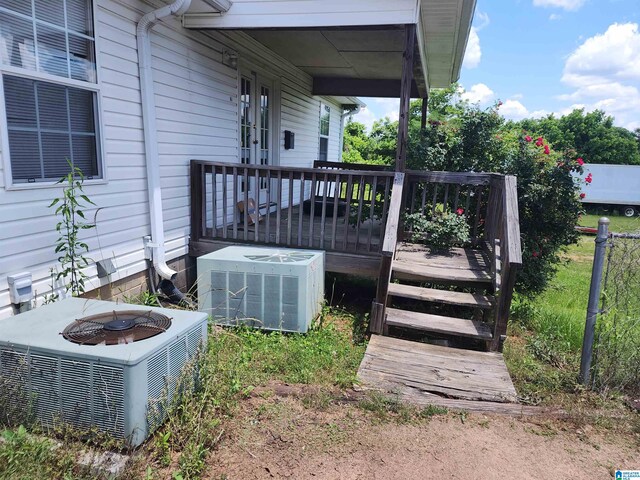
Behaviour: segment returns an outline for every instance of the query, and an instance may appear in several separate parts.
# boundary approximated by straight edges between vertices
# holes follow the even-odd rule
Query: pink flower
[[[545,145],[544,148],[544,154],[550,154],[550,149],[548,145]]]
[[[536,141],[535,145],[538,146],[542,146],[543,144],[543,139],[542,137],[538,137],[538,139]]]
[[[582,166],[585,163],[582,158],[579,158],[575,161],[577,161],[578,165]]]
[[[538,251],[534,251],[533,253],[532,251],[532,256],[535,258],[539,257],[540,253]]]
[[[587,196],[586,195],[585,193],[580,193],[579,197],[581,198],[579,199],[583,199]]]
[[[463,208],[459,208],[456,210],[456,214],[458,215],[462,215],[464,214],[464,210]]]
[[[585,182],[589,184],[592,183],[592,175],[590,172],[585,179]]]
[[[528,135],[526,137],[525,135],[525,140],[526,142],[530,142],[532,141],[532,137]]]
[[[498,101],[497,106],[499,107],[503,105],[503,102],[502,101]]]

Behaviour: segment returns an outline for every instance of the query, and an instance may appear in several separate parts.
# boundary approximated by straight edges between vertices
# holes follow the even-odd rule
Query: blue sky
[[[560,115],[578,106],[590,110],[599,108],[614,116],[617,124],[629,128],[640,128],[640,0],[478,0],[471,34],[459,83],[466,90],[462,97],[486,107],[500,99],[504,104],[499,108],[505,117],[516,119],[553,113]],[[354,118],[370,126],[375,119],[387,116],[397,120],[398,99],[363,98],[368,107]]]

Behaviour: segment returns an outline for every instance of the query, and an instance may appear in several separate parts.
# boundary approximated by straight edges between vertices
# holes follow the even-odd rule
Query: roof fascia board
[[[221,16],[219,12],[195,12],[183,14],[183,26],[187,28],[200,29],[230,29],[342,27],[386,25],[395,25],[415,23],[417,18],[417,0],[344,0],[340,2],[328,2],[324,0],[309,0],[302,2],[295,0],[284,0],[276,2],[259,2],[243,0],[235,0],[227,13]],[[329,3],[332,8],[327,8]]]

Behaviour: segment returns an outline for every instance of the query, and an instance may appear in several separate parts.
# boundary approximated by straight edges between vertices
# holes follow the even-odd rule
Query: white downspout
[[[344,141],[344,133],[345,119],[349,116],[358,114],[362,110],[362,106],[358,105],[357,109],[341,113],[340,122],[339,148],[339,154],[338,161],[341,162],[342,160]]]
[[[137,47],[143,122],[150,217],[152,243],[148,245],[152,250],[152,257],[154,268],[160,277],[171,280],[175,279],[178,273],[167,266],[165,254],[162,202],[159,167],[158,145],[151,51],[150,30],[159,20],[172,15],[181,15],[186,12],[192,0],[177,0],[172,3],[150,12],[144,15],[137,24]]]

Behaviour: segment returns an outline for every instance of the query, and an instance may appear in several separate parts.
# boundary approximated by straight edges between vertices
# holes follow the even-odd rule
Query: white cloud
[[[477,31],[475,27],[471,27],[470,33],[467,44],[464,58],[463,63],[463,67],[469,69],[477,68],[480,63],[482,54],[481,50],[480,41]]]
[[[499,112],[506,118],[512,120],[520,120],[526,118],[539,118],[547,116],[552,112],[542,109],[531,111],[521,102],[515,97],[522,98],[522,95],[514,95],[499,106]]]
[[[550,13],[549,19],[550,21],[554,21],[562,19],[562,16],[558,14],[554,13],[552,13],[551,15]]]
[[[495,96],[494,92],[486,85],[482,83],[480,83],[472,86],[471,88],[460,95],[463,100],[467,100],[471,103],[485,104],[494,98]]]
[[[513,120],[520,120],[529,116],[529,111],[520,101],[512,99],[508,99],[499,107],[499,111],[505,118]]]
[[[377,120],[387,117],[392,121],[397,121],[399,117],[399,99],[395,98],[364,98],[363,100],[367,105],[367,107],[363,108],[358,114],[353,116],[353,120],[364,124],[370,133],[373,123]]]
[[[543,7],[560,8],[569,11],[575,11],[581,8],[587,0],[533,0],[533,5],[537,7]]]
[[[587,39],[567,58],[561,80],[564,84],[573,89],[573,92],[557,96],[559,100],[570,101],[582,106],[588,111],[599,108],[616,117],[616,123],[625,126],[633,125],[637,118],[637,112],[640,108],[640,36],[637,23],[616,24],[609,25],[606,32]]]
[[[376,119],[376,117],[369,107],[363,107],[357,114],[352,116],[353,121],[359,122],[364,124],[367,130],[370,131],[373,124]]]

